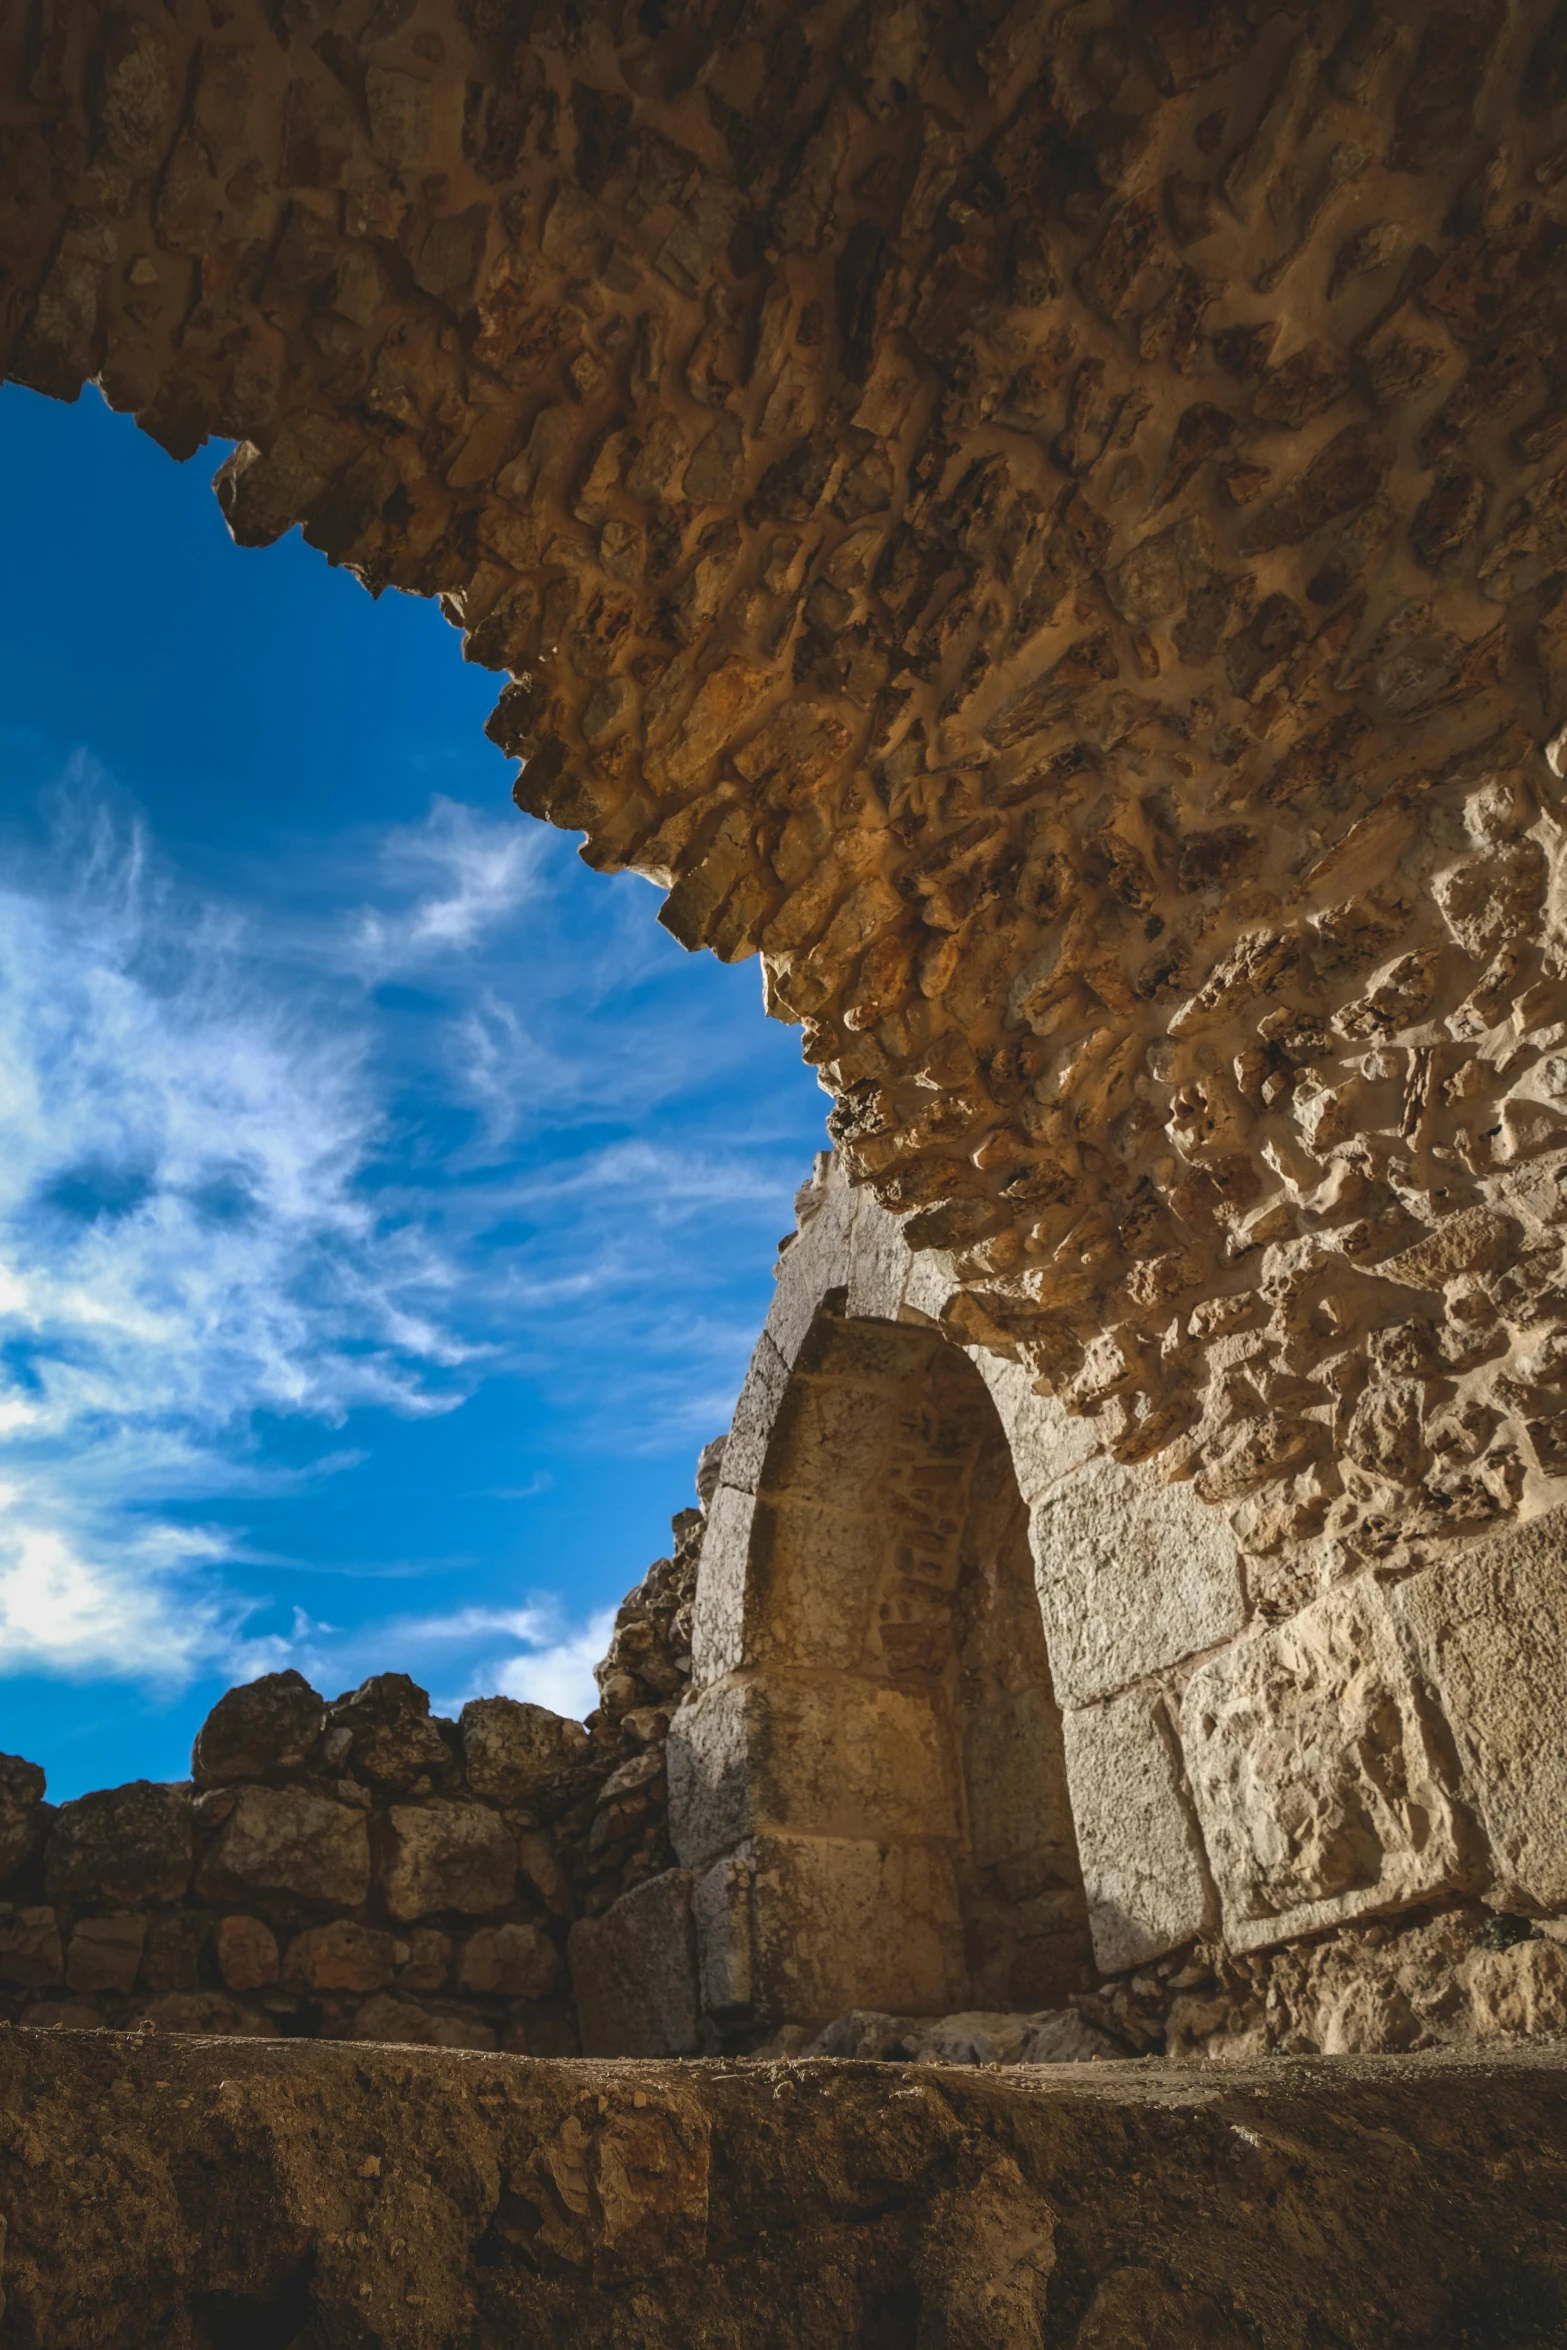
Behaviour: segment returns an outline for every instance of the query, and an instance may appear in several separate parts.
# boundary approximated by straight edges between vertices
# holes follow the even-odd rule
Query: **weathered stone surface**
[[[265,1676],[224,1693],[198,1732],[192,1754],[192,1777],[197,1787],[211,1787],[248,1779],[265,1779],[301,1769],[326,1726],[326,1703],[300,1674],[292,1670]]]
[[[1374,1580],[1364,1578],[1316,1603],[1280,1627],[1258,1632],[1198,1669],[1187,1685],[1180,1712],[1181,1741],[1232,1946],[1249,1949],[1372,1910],[1397,1908],[1464,1881],[1469,1869],[1441,1751],[1402,1654],[1386,1597]]]
[[[562,1970],[557,1946],[539,1925],[529,1922],[482,1928],[464,1942],[458,1962],[458,1988],[482,1995],[543,1999],[558,1985]]]
[[[30,1856],[42,1834],[44,1825],[43,1804],[46,1782],[42,1768],[18,1757],[0,1755],[0,1884],[13,1875]]]
[[[479,1915],[506,1905],[514,1896],[518,1860],[516,1840],[496,1814],[479,1805],[439,1800],[420,1806],[393,1806],[387,1816],[389,1847],[378,1871],[382,1895],[393,1917],[408,1920],[443,1910]]]
[[[1102,1705],[1066,1712],[1063,1723],[1069,1784],[1095,1958],[1107,1973],[1127,1968],[1189,1941],[1210,1922],[1211,1900],[1196,1824],[1183,1793],[1164,1703],[1157,1691],[1136,1690]]]
[[[80,1918],[72,1932],[66,1957],[65,1978],[71,1990],[82,1993],[102,1991],[129,1992],[136,1983],[147,1930],[147,1919],[131,1914]]]
[[[435,1722],[429,1717],[429,1695],[405,1674],[387,1673],[368,1678],[359,1688],[335,1701],[329,1710],[332,1729],[349,1732],[354,1770],[374,1784],[405,1792],[446,1772],[454,1758]]]
[[[1059,2340],[1074,2350],[1291,2350],[1314,2335],[1349,2349],[1548,2340],[1567,2312],[1560,2052],[1236,2066],[1218,2082],[1187,2067],[1057,2066],[1013,2072],[963,2066],[552,2064],[446,2051],[22,2032],[0,2039],[0,2203],[7,2215],[7,2330],[25,2350],[102,2337],[136,2350],[245,2326],[492,2350],[529,2338],[618,2350],[632,2322],[650,2345],[722,2335],[740,2350],[875,2350],[927,2340],[976,2346]]]
[[[93,1793],[62,1806],[51,1826],[45,1853],[45,1885],[50,1899],[57,1902],[83,1898],[170,1901],[185,1893],[190,1877],[193,1850],[189,1792],[185,1787],[137,1781],[123,1787]]]
[[[1567,1909],[1567,1706],[1567,1519],[1556,1511],[1533,1524],[1472,1548],[1399,1586],[1392,1600],[1459,1748],[1463,1794],[1484,1823],[1490,1851],[1491,1894],[1501,1908]]]
[[[1555,1941],[1531,1939],[1504,1951],[1484,1952],[1470,1965],[1469,1986],[1478,2034],[1486,2039],[1500,2034],[1567,2037],[1567,1949]]]
[[[27,1989],[44,1988],[64,1981],[64,1956],[55,1909],[41,1905],[14,1907],[8,1904],[0,1908],[0,1980]]]
[[[1086,1465],[1034,1509],[1030,1531],[1055,1687],[1064,1704],[1078,1705],[1100,1698],[1196,1653],[1216,1647],[1241,1631],[1246,1615],[1236,1547],[1227,1527],[1184,1487],[1157,1487],[1109,1460]]]
[[[364,1902],[370,1889],[370,1842],[363,1812],[298,1790],[246,1786],[201,1868],[199,1887],[205,1898],[220,1901],[255,1890],[290,1894],[306,1900],[353,1908]]]
[[[883,2003],[902,2013],[952,2012],[964,1992],[960,1903],[953,1854],[939,1843],[876,1843],[864,1838],[773,1835],[755,1838],[738,1857],[749,1883],[733,1886],[724,1926],[731,1945],[722,1954],[723,1973],[732,1982],[747,1974],[750,2004],[758,2017],[816,2025],[849,2008]],[[699,1907],[700,1960],[705,1976],[715,1973],[711,1916]]]
[[[699,2002],[694,1925],[691,1906],[693,1872],[671,1870],[630,1891],[599,1918],[579,1920],[570,1930],[569,1963],[584,2052],[604,2056],[690,2056],[699,2048]]]
[[[350,1920],[337,1920],[326,1926],[309,1929],[291,1938],[283,1957],[282,1974],[285,1984],[292,1989],[358,1992],[376,1991],[392,1984],[396,1970],[394,1937]]]
[[[226,1986],[240,1992],[263,1988],[277,1982],[279,1970],[278,1940],[263,1920],[237,1913],[218,1920],[213,1936],[218,1967]]]
[[[470,1700],[458,1720],[467,1781],[474,1794],[494,1803],[528,1807],[586,1757],[590,1740],[580,1724],[568,1721],[544,1708],[503,1697]]]

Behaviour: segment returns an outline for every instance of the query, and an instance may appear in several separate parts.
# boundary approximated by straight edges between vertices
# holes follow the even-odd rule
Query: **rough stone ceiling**
[[[1551,743],[1567,714],[1567,4],[1152,0],[787,8],[753,0],[582,7],[560,0],[146,0],[134,9],[11,0],[0,63],[0,356],[16,379],[68,399],[90,378],[179,457],[216,432],[242,442],[217,482],[236,539],[264,545],[292,525],[369,585],[439,595],[473,659],[510,674],[491,731],[520,760],[519,803],[585,835],[589,862],[655,876],[673,934],[731,960],[761,951],[769,1008],[801,1023],[850,1169],[965,1271],[964,1334],[1014,1351],[1080,1408],[1108,1411],[1117,1443],[1233,1505],[1257,1554],[1317,1531],[1359,1553],[1532,1506],[1567,1465],[1567,1301],[1556,1222],[1567,1120],[1562,844]]]

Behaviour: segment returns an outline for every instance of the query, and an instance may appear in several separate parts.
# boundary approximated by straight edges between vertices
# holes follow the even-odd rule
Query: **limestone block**
[[[692,1619],[693,1683],[699,1687],[737,1668],[743,1660],[746,1599],[753,1517],[756,1507],[752,1494],[721,1482],[710,1510],[702,1547]]]
[[[1500,1906],[1552,1911],[1567,1904],[1567,1515],[1557,1511],[1526,1526],[1470,1547],[1398,1587],[1392,1605],[1411,1639],[1421,1672],[1436,1692],[1458,1746],[1463,1793],[1484,1824],[1491,1849],[1491,1898]]]
[[[587,1756],[592,1742],[582,1725],[559,1716],[545,1708],[503,1697],[473,1699],[461,1709],[459,1728],[468,1783],[474,1794],[496,1804],[528,1806]]]
[[[1433,1735],[1402,1652],[1385,1594],[1373,1579],[1364,1578],[1328,1594],[1285,1624],[1254,1633],[1199,1669],[1187,1685],[1181,1710],[1181,1742],[1232,1946],[1255,1949],[1373,1910],[1401,1907],[1464,1881],[1466,1870],[1452,1800]]]
[[[388,1815],[390,1850],[380,1873],[383,1897],[393,1917],[409,1921],[428,1913],[451,1910],[478,1915],[505,1905],[514,1896],[517,1865],[516,1841],[495,1813],[479,1805],[439,1800],[420,1806],[392,1806]]]
[[[977,1866],[986,1868],[1023,1854],[1072,1850],[1074,1833],[1067,1788],[1060,1715],[1046,1688],[1033,1684],[1014,1690],[995,1690],[968,1713],[963,1736],[963,1762],[972,1857]]]
[[[220,1974],[228,1988],[239,1992],[260,1989],[278,1981],[279,1953],[276,1938],[265,1922],[250,1915],[236,1914],[219,1919],[212,1938]]]
[[[1212,1906],[1198,1833],[1183,1791],[1162,1698],[1146,1688],[1063,1718],[1068,1781],[1095,1955],[1104,1972],[1118,1972],[1179,1946],[1212,1923]]]
[[[755,1976],[752,1901],[755,1870],[749,1845],[708,1869],[694,1884],[691,1903],[698,1957],[701,2013],[721,2023],[747,2018],[751,2014]]]
[[[63,1981],[64,1957],[55,1909],[43,1905],[13,1908],[8,1905],[0,1911],[0,1980],[31,1990],[54,1985]]]
[[[913,1253],[900,1311],[900,1318],[939,1324],[949,1303],[960,1290],[952,1255],[945,1250],[927,1249]]]
[[[45,1887],[51,1901],[110,1896],[128,1902],[176,1900],[185,1892],[191,1872],[192,1836],[189,1791],[184,1787],[141,1781],[118,1788],[95,1792],[63,1806],[52,1824],[45,1854]]]
[[[1030,1532],[1054,1685],[1063,1704],[1082,1705],[1236,1636],[1245,1622],[1245,1606],[1236,1547],[1221,1516],[1201,1503],[1188,1485],[1166,1483],[1102,1458],[1085,1464],[1054,1488],[1033,1512]]]
[[[435,2045],[433,2020],[426,2010],[413,2001],[384,1992],[367,1999],[354,2015],[350,2033],[353,2039],[406,2045]]]
[[[198,1875],[198,1890],[205,1899],[220,1901],[251,1890],[277,1892],[349,1908],[362,1904],[370,1888],[370,1855],[366,1818],[360,1811],[298,1790],[246,1787]]]
[[[351,1757],[356,1773],[384,1787],[406,1792],[429,1773],[444,1773],[453,1758],[437,1724],[430,1718],[428,1694],[406,1674],[386,1673],[370,1677],[352,1693],[335,1701],[329,1711],[332,1728],[352,1733]]]
[[[693,1867],[765,1829],[840,1835],[957,1837],[958,1823],[946,1724],[929,1694],[859,1677],[780,1673],[726,1682],[703,1692],[676,1716],[669,1743],[671,1829],[682,1864]]]
[[[835,1167],[822,1194],[822,1204],[779,1261],[776,1290],[763,1328],[786,1364],[792,1368],[822,1301],[831,1292],[845,1290],[848,1279],[848,1240],[855,1204],[853,1192]]]
[[[198,1787],[207,1788],[235,1781],[262,1779],[300,1769],[326,1727],[326,1702],[296,1670],[270,1674],[223,1694],[198,1731],[192,1754],[192,1778]]]
[[[1470,1963],[1467,1972],[1475,2032],[1482,2038],[1502,2035],[1567,2036],[1567,1951],[1554,1941],[1533,1938],[1503,1951],[1480,1951]]]
[[[230,2037],[277,2038],[279,2027],[273,2015],[246,2008],[218,1992],[198,1990],[186,1992],[171,1992],[146,2001],[141,2008],[141,2020],[152,2025],[157,2032]]]
[[[869,1192],[857,1194],[856,1210],[849,1235],[847,1312],[850,1317],[895,1321],[898,1316],[911,1270],[912,1256],[898,1220],[880,1207]]]
[[[761,1481],[766,1453],[790,1374],[789,1369],[771,1338],[764,1331],[753,1353],[725,1444],[720,1481],[748,1492],[754,1492]]]
[[[0,1884],[15,1872],[32,1853],[44,1826],[43,1804],[46,1782],[43,1768],[17,1757],[0,1754]]]
[[[555,1988],[561,1972],[559,1950],[546,1932],[533,1922],[510,1922],[497,1927],[482,1928],[464,1943],[458,1963],[458,1985],[464,1992],[541,2000]]]
[[[884,1361],[874,1360],[875,1326],[840,1324],[832,1327],[831,1368],[840,1375],[830,1379],[794,1377],[779,1412],[764,1476],[768,1495],[843,1509],[863,1508],[885,1466],[888,1449],[899,1428],[898,1398],[890,1383],[903,1370],[910,1337],[906,1332],[887,1332]]]
[[[872,1621],[889,1533],[886,1517],[846,1508],[847,1500],[874,1501],[873,1491],[861,1496],[839,1496],[837,1506],[790,1498],[757,1502],[752,1525],[744,1661],[851,1671],[862,1661]]]
[[[290,1940],[283,1961],[283,1980],[290,1989],[362,1992],[381,1989],[394,1981],[395,1947],[392,1936],[349,1920],[335,1920],[326,1926],[304,1930]],[[224,1949],[220,1940],[219,1953],[222,1966]]]
[[[66,1961],[66,1981],[71,1989],[82,1994],[101,1991],[128,1992],[135,1986],[147,1930],[146,1918],[125,1913],[79,1919],[71,1935]]]
[[[454,1946],[449,1936],[434,1928],[415,1928],[405,1941],[395,1946],[394,1954],[398,1959],[397,1980],[400,1988],[412,1991],[437,1991],[446,1984],[451,1968]]]
[[[961,2004],[966,1991],[961,1917],[953,1860],[943,1846],[839,1838],[768,1835],[756,1838],[747,1853],[752,1865],[753,2013],[770,2021],[815,2024],[854,2007],[875,2007],[902,2013],[945,2014]]]
[[[1056,1399],[1035,1393],[1032,1374],[1021,1364],[979,1348],[964,1350],[984,1378],[1006,1435],[1014,1474],[1022,1497],[1030,1503],[1104,1452],[1103,1439],[1093,1419],[1068,1413]]]
[[[696,1958],[691,1910],[692,1873],[684,1869],[665,1872],[630,1891],[598,1918],[578,1920],[571,1930],[567,1953],[584,2054],[592,2056],[693,2055],[699,2044]]]

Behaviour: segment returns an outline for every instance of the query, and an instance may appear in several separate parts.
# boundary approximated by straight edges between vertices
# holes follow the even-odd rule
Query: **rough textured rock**
[[[1562,849],[1567,501],[1561,398],[1561,32],[1554,3],[1241,8],[986,1],[960,21],[885,1],[800,15],[768,1],[726,16],[342,3],[331,20],[254,0],[69,11],[38,3],[0,33],[0,361],[17,380],[68,399],[90,378],[177,455],[217,432],[239,442],[218,483],[235,537],[264,545],[292,526],[370,585],[440,595],[472,658],[510,675],[490,730],[520,761],[518,800],[584,836],[590,862],[654,877],[680,940],[762,960],[767,997],[835,1092],[839,1146],[920,1248],[957,1251],[970,1330],[1229,1511],[1258,1561],[1319,1536],[1342,1568],[1505,1520],[1562,1478]]]
[[[467,1781],[474,1793],[492,1802],[519,1805],[531,1803],[553,1791],[566,1773],[586,1755],[590,1742],[586,1731],[541,1707],[501,1697],[472,1700],[462,1710],[459,1725]]]
[[[370,1881],[370,1851],[365,1818],[360,1810],[298,1790],[244,1787],[200,1873],[199,1888],[208,1900],[260,1891],[293,1895],[308,1901],[353,1907],[365,1901]]]
[[[722,2339],[739,2349],[1024,2350],[1043,2341],[1090,2350],[1286,2350],[1316,2338],[1353,2350],[1546,2346],[1567,2322],[1563,2056],[1281,2062],[1224,2076],[1166,2067],[1070,2066],[1011,2071],[843,2063],[543,2065],[439,2050],[157,2041],[11,2031],[0,2035],[0,2205],[8,2216],[6,2341],[23,2350],[112,2342],[121,2350],[205,2350],[222,2342],[401,2343],[418,2350],[497,2350],[520,2341],[569,2341],[579,2350]]]
[[[45,1818],[43,1806],[46,1783],[43,1769],[18,1757],[0,1755],[0,1884],[13,1876],[33,1852],[43,1833]]]
[[[326,1706],[302,1675],[293,1670],[269,1675],[224,1693],[197,1734],[192,1756],[192,1781],[201,1788],[295,1772],[303,1766],[326,1727]]]
[[[56,1902],[76,1897],[171,1901],[186,1893],[193,1859],[190,1797],[187,1788],[138,1781],[124,1787],[92,1793],[62,1807],[52,1823],[45,1855],[44,1884],[50,1899]]]

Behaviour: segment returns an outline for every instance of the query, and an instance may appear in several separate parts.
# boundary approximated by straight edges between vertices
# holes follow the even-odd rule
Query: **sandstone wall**
[[[0,2021],[258,2036],[335,2037],[562,2055],[577,2048],[576,2012],[565,1960],[567,1929],[673,1865],[665,1824],[664,1732],[689,1673],[689,1615],[702,1517],[695,1509],[674,1519],[675,1546],[621,1606],[601,1677],[602,1703],[585,1726],[501,1697],[476,1700],[453,1722],[431,1717],[427,1695],[403,1674],[380,1674],[329,1704],[296,1673],[269,1675],[222,1698],[197,1737],[188,1784],[134,1783],[50,1807],[39,1767],[0,1756]]]
[[[681,1867],[572,1937],[578,1981],[591,1981],[600,1953],[645,1948],[692,2047],[698,2023],[745,2046],[784,2028],[800,2046],[842,2009],[881,2013],[828,2043],[844,2052],[931,2044],[887,2024],[954,2009],[1075,2011],[1106,2048],[1399,2047],[1498,2031],[1567,2029],[1567,1531],[1559,1510],[1466,1546],[1403,1541],[1367,1569],[1325,1538],[1257,1566],[1245,1530],[1147,1466],[1118,1462],[1101,1420],[1037,1393],[1022,1367],[964,1339],[966,1296],[937,1251],[911,1258],[896,1222],[822,1161],[723,1450],[696,1586],[692,1692],[670,1726],[671,1836]],[[1032,1672],[1017,1640],[1008,1671],[969,1675],[958,1595],[979,1556],[961,1497],[976,1487],[1027,1531],[1044,1651]],[[960,1923],[980,1826],[964,1806],[964,1749],[975,1737],[1006,1825],[988,1889],[995,1906]],[[1079,1882],[1102,1985],[1071,1968]],[[1018,2033],[989,2015],[968,2032],[996,2048]],[[1020,1700],[1047,1731],[1031,1743],[1016,1736]],[[938,1495],[951,1548],[928,1538]],[[636,2034],[590,2047],[669,2047]]]

